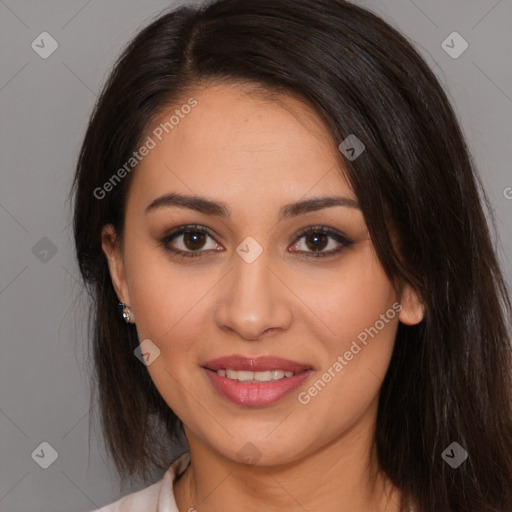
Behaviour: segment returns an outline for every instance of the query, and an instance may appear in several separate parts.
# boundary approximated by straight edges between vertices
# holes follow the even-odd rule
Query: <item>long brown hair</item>
[[[145,474],[152,468],[165,469],[170,462],[169,440],[178,437],[183,425],[159,394],[145,368],[132,353],[139,343],[134,326],[123,323],[101,245],[101,228],[109,222],[122,235],[125,203],[133,172],[100,199],[96,192],[131,157],[152,117],[185,94],[188,87],[209,80],[244,81],[298,95],[310,104],[331,130],[335,145],[354,133],[367,148],[356,160],[343,162],[383,267],[391,280],[403,279],[413,285],[425,302],[425,319],[416,326],[399,325],[392,358],[380,392],[375,443],[380,467],[418,512],[479,511],[512,512],[512,362],[510,341],[511,301],[497,261],[483,206],[491,219],[489,204],[446,94],[420,55],[404,37],[370,11],[341,0],[220,0],[199,8],[183,7],[159,16],[129,43],[115,66],[94,109],[80,153],[74,183],[74,234],[79,268],[93,298],[93,342],[97,389],[105,438],[120,475]],[[441,456],[454,441],[468,453],[468,459],[454,469]],[[399,253],[390,237],[391,224],[401,240]]]

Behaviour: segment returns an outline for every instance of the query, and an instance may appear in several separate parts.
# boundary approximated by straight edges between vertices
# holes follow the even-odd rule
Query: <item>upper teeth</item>
[[[218,369],[217,374],[223,377],[227,377],[229,379],[238,380],[242,382],[250,381],[265,382],[282,379],[284,377],[292,377],[295,373],[291,371],[276,370],[260,371],[239,371],[231,369]]]

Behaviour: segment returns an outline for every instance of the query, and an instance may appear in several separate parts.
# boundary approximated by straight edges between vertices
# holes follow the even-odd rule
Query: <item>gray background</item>
[[[89,394],[88,342],[86,335],[86,297],[80,284],[72,246],[71,213],[66,199],[82,137],[99,90],[124,44],[164,8],[180,3],[161,0],[131,1],[0,0],[0,120],[1,191],[0,196],[1,252],[0,257],[0,319],[3,356],[0,361],[0,512],[53,511],[80,512],[91,510],[147,485],[140,481],[122,487],[102,444],[96,420],[89,440]],[[492,204],[501,241],[499,253],[508,282],[512,282],[512,213],[511,133],[512,117],[512,3],[508,0],[371,0],[358,2],[377,12],[416,44],[447,90],[464,129],[471,150]],[[467,50],[454,60],[440,45],[455,30],[470,44]],[[45,30],[59,43],[56,51],[44,60],[30,45]],[[49,460],[50,451],[40,443],[48,442],[59,455],[53,464],[44,470],[36,461]],[[449,45],[460,48],[459,41]]]

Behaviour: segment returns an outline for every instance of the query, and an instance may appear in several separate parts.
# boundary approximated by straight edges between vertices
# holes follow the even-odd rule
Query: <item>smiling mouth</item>
[[[237,354],[206,361],[201,367],[214,371],[225,371],[227,374],[220,375],[232,379],[266,381],[279,379],[285,377],[289,377],[308,369],[313,369],[310,364],[305,364],[275,356],[267,355],[249,357]],[[283,372],[282,376],[279,372]]]
[[[210,370],[216,372],[219,376],[240,382],[251,383],[261,383],[272,382],[292,377],[302,372],[296,372],[279,369],[268,370],[264,371],[252,371],[228,369],[220,369],[216,370]]]
[[[277,368],[256,371],[246,370],[237,370],[230,368],[219,368],[215,369],[203,367],[210,382],[215,390],[226,399],[239,406],[248,407],[259,407],[268,406],[277,402],[289,395],[307,379],[314,371],[310,368],[299,368],[295,371]]]
[[[288,396],[310,376],[315,371],[311,365],[271,355],[252,356],[248,357],[240,354],[234,354],[205,362],[201,365],[214,389],[226,399],[240,406],[249,407],[260,407],[270,405]]]

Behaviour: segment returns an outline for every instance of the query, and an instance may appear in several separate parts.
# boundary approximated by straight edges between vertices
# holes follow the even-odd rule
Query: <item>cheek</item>
[[[159,349],[159,355],[147,369],[156,387],[171,409],[188,424],[193,424],[197,404],[192,397],[194,383],[200,370],[198,365],[208,341],[204,326],[205,319],[213,306],[209,301],[213,294],[208,294],[218,280],[211,272],[202,273],[191,270],[185,271],[148,251],[145,256],[140,254],[132,260],[133,269],[138,269],[132,275],[130,286],[130,296],[133,300],[138,337],[140,341],[150,339]]]
[[[194,348],[191,338],[197,343],[205,329],[199,321],[206,318],[209,297],[207,292],[214,287],[216,281],[215,277],[207,273],[203,275],[191,275],[191,272],[170,271],[170,266],[162,268],[157,265],[147,265],[145,270],[140,272],[134,280],[131,294],[136,314],[137,329],[140,339],[150,338],[159,346],[162,353],[172,350],[174,359],[182,350],[187,349],[187,358],[192,356],[190,350]]]
[[[191,275],[194,271],[184,269],[168,256],[163,248],[157,246],[157,241],[149,238],[149,234],[142,229],[127,233],[126,240],[125,261],[130,297],[139,334],[147,338],[153,337],[157,340],[163,340],[199,301],[204,291],[204,286]],[[207,286],[208,276],[204,276],[203,281]]]
[[[399,315],[392,307],[396,300],[395,290],[381,266],[373,249],[367,244],[347,256],[334,279],[332,274],[327,274],[313,283],[309,280],[303,280],[298,295],[307,298],[304,302],[303,315],[310,327],[315,326],[317,337],[325,340],[329,353],[342,353],[349,349],[353,340],[359,338],[364,341],[365,333],[377,323],[379,339],[393,342]],[[384,322],[380,318],[388,312]]]
[[[299,400],[320,422],[328,420],[323,413],[328,414],[333,426],[341,422],[348,422],[360,416],[365,409],[376,397],[388,367],[392,352],[398,323],[398,305],[395,292],[373,251],[363,250],[349,258],[334,286],[330,279],[311,297],[307,304],[315,314],[309,313],[306,321],[311,337],[324,341],[317,347],[321,354],[321,367],[311,385],[303,389]]]

